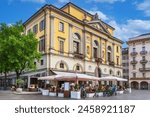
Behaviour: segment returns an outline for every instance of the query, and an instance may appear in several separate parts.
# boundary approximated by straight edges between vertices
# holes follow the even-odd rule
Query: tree
[[[6,82],[8,71],[9,73],[12,69],[12,67],[9,60],[8,56],[10,52],[8,45],[9,40],[9,36],[11,33],[9,26],[8,26],[5,24],[0,24],[0,73],[4,73],[5,78],[4,81],[5,79],[4,84],[4,89],[6,89]]]
[[[17,23],[11,26],[6,26],[6,23],[5,26],[9,29],[8,31],[8,35],[5,37],[5,35],[3,31],[1,31],[2,39],[1,36],[0,35],[0,40],[3,40],[3,38],[5,38],[7,46],[7,48],[5,47],[3,48],[1,52],[3,53],[2,51],[7,51],[6,54],[7,57],[6,62],[11,67],[7,67],[6,63],[4,66],[4,67],[8,68],[8,71],[14,71],[16,74],[16,78],[19,79],[21,74],[24,72],[22,71],[32,70],[36,68],[34,64],[35,59],[40,59],[41,54],[37,51],[38,41],[35,37],[36,36],[32,33],[27,34],[27,35],[22,32],[24,32],[24,28],[21,22],[17,22]],[[2,24],[0,30],[4,28]],[[4,46],[4,44],[0,42],[0,46],[2,45]],[[6,38],[7,36],[8,38],[8,39]],[[1,60],[0,63],[2,63]]]

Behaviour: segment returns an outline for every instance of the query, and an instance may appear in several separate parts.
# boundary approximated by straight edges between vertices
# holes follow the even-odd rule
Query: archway
[[[134,89],[138,89],[138,87],[139,83],[135,81],[131,82],[131,88]]]
[[[148,90],[148,83],[144,81],[143,80],[140,84],[140,89],[143,90]]]

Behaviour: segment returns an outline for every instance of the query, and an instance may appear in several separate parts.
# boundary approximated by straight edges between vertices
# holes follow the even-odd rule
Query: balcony
[[[141,72],[150,71],[150,68],[139,68],[140,73]]]
[[[137,64],[137,61],[135,60],[133,60],[129,63],[132,64]]]
[[[141,51],[140,54],[142,55],[146,55],[148,52],[144,50],[145,51]]]
[[[103,59],[102,61],[102,58],[95,57],[95,62],[99,64],[102,63]]]
[[[131,56],[135,56],[139,53],[135,52],[131,52],[130,54]]]
[[[85,56],[83,54],[79,53],[74,53],[74,57],[80,59],[84,59]]]
[[[144,59],[140,61],[141,64],[145,64],[149,61],[145,59]]]
[[[115,64],[113,61],[109,61],[109,65],[112,66],[116,65]]]

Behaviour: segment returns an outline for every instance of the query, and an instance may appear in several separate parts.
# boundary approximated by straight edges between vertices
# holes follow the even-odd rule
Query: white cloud
[[[119,24],[115,21],[113,20],[108,23],[116,29],[115,32],[115,36],[119,38],[124,41],[126,41],[130,38],[137,36],[144,33],[148,33],[150,30],[150,20],[127,20],[127,22],[123,24]]]
[[[117,2],[125,2],[127,0],[88,0],[89,2],[93,2],[106,3],[110,3],[111,4]]]
[[[46,3],[46,0],[19,0],[22,2],[28,2],[41,3]]]
[[[137,4],[137,9],[143,11],[144,11],[145,15],[150,16],[150,0],[143,0],[145,1],[139,4]]]
[[[58,0],[58,2],[62,3],[66,3],[70,1],[71,0]]]
[[[106,15],[100,11],[96,10],[97,11],[87,11],[90,13],[94,15],[94,14],[98,13],[100,20],[101,18],[104,22],[105,21],[109,19],[107,16],[108,15]]]

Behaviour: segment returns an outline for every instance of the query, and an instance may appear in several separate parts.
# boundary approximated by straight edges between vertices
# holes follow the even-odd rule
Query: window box
[[[76,99],[81,99],[80,91],[71,91],[71,98]]]
[[[58,93],[58,97],[64,97],[64,93]]]
[[[56,96],[56,92],[49,92],[49,96]]]
[[[49,90],[43,90],[45,89],[41,90],[42,94],[42,95],[47,96],[49,95]]]

